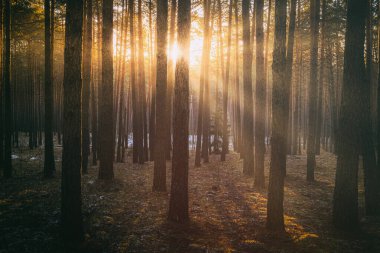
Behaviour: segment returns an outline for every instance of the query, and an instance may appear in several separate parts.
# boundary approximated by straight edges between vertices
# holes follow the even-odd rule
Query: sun
[[[177,43],[176,43],[170,48],[168,48],[167,53],[169,60],[173,60],[171,61],[176,62],[177,58],[178,58],[180,53],[179,50]]]

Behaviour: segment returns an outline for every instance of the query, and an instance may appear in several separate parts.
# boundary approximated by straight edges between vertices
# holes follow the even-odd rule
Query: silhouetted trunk
[[[229,145],[228,122],[228,99],[229,83],[230,77],[229,73],[230,73],[231,50],[232,30],[232,11],[233,5],[232,0],[230,0],[229,5],[228,23],[227,54],[227,60],[226,65],[225,76],[223,84],[223,137],[223,141],[221,157],[221,161],[225,161],[226,159],[226,155],[228,152]]]
[[[235,151],[241,153],[241,120],[241,113],[240,92],[239,70],[239,21],[238,4],[238,0],[235,0],[235,27],[235,60],[235,89],[236,99],[235,110],[236,116],[235,114],[236,127],[235,131],[236,141]]]
[[[84,239],[81,206],[81,147],[81,104],[82,82],[81,72],[82,58],[82,40],[83,18],[83,0],[67,0],[66,5],[65,49],[64,54],[64,79],[63,83],[64,87],[63,136],[62,167],[62,175],[61,218],[63,235],[66,240],[77,243]]]
[[[272,4],[272,0],[269,0],[268,7],[267,26],[265,44],[264,70],[266,79],[266,89],[267,93],[266,102],[267,109],[266,126],[266,137],[270,138],[271,134],[271,120],[272,116],[271,93],[271,87],[269,80],[268,69],[269,49],[269,43],[271,22]],[[268,147],[271,141],[268,141]]]
[[[168,0],[159,0],[157,3],[157,11],[158,15],[157,24],[157,49],[156,92],[156,135],[155,144],[154,167],[153,191],[166,191],[166,149],[164,148],[167,143],[167,125],[166,110],[167,82],[167,56],[166,51],[167,43],[168,21]]]
[[[169,57],[168,62],[168,80],[166,108],[167,121],[166,140],[167,141],[166,146],[166,159],[169,160],[171,159],[172,141],[172,106],[173,98],[175,67],[175,62],[173,57]],[[176,13],[177,9],[177,0],[171,0],[170,13],[170,20],[169,43],[169,49],[172,50],[175,42]]]
[[[374,139],[371,114],[371,94],[372,84],[371,80],[372,74],[372,9],[368,8],[366,35],[366,74],[366,79],[362,89],[361,98],[362,111],[361,115],[363,116],[361,130],[362,149],[364,173],[365,199],[366,215],[376,215],[380,214],[379,193],[379,184],[378,186],[379,173],[376,167],[376,152],[374,146]],[[372,4],[372,0],[367,0],[370,7]]]
[[[82,111],[82,172],[87,174],[88,162],[88,158],[90,151],[90,143],[89,122],[90,118],[89,117],[90,95],[91,89],[90,90],[91,82],[91,74],[92,52],[92,0],[86,0],[85,12],[86,14],[85,33],[83,53],[83,76]]]
[[[284,212],[283,208],[284,190],[284,180],[286,169],[287,141],[287,137],[289,102],[289,92],[290,88],[286,81],[286,15],[287,1],[279,0],[275,0],[275,23],[273,60],[272,71],[273,79],[272,102],[272,116],[273,114],[272,125],[271,156],[268,193],[267,214],[267,228],[273,230],[284,231]]]
[[[349,230],[357,228],[359,224],[358,215],[358,179],[359,147],[361,142],[360,137],[360,131],[362,116],[361,97],[365,75],[364,56],[365,22],[368,6],[361,0],[348,0],[347,5],[347,24],[345,40],[343,87],[342,99],[339,118],[339,127],[337,145],[337,165],[333,204],[333,223],[338,228]]]
[[[205,70],[204,72],[206,62],[207,40],[209,29],[209,17],[210,13],[208,8],[209,4],[208,5],[209,0],[203,0],[204,18],[204,30],[203,34],[205,39],[203,41],[202,52],[202,56],[200,72],[199,96],[198,112],[197,131],[196,153],[195,156],[195,166],[198,167],[201,165],[201,154],[203,126],[204,106],[204,100],[205,78]]]
[[[288,87],[290,87],[289,101],[290,105],[289,115],[288,138],[287,144],[288,154],[292,153],[291,152],[292,142],[292,127],[294,127],[292,123],[292,104],[293,94],[292,83],[293,63],[294,41],[295,26],[296,18],[296,0],[291,0],[290,16],[289,25],[287,46],[286,67],[286,77],[285,75],[286,80],[285,80]]]
[[[3,111],[4,107],[3,105],[4,97],[4,89],[3,68],[3,51],[4,53],[3,47],[3,19],[4,5],[4,1],[0,1],[0,36],[2,39],[0,39],[0,48],[2,49],[0,53],[0,168],[3,168],[4,158],[4,115]]]
[[[140,111],[140,119],[142,127],[142,133],[140,137],[142,145],[141,153],[139,151],[139,159],[141,164],[148,160],[148,148],[147,121],[146,98],[145,74],[144,59],[144,49],[143,38],[142,7],[142,0],[138,0],[138,44],[139,50],[138,48],[139,56],[138,55],[139,62],[139,66],[138,71],[139,79]]]
[[[154,161],[155,144],[156,120],[156,80],[154,72],[155,71],[153,41],[153,36],[152,15],[152,11],[153,7],[152,0],[149,0],[149,21],[150,39],[149,41],[151,65],[150,72],[151,97],[149,127],[149,135],[150,161]]]
[[[175,79],[173,113],[173,144],[172,179],[170,200],[169,207],[168,220],[180,223],[184,223],[189,220],[188,199],[188,161],[189,157],[188,142],[189,96],[189,57],[190,39],[191,17],[191,0],[181,0],[178,5],[178,20],[177,24],[178,32],[178,48],[181,54],[177,60],[175,75]]]
[[[102,80],[99,109],[100,118],[99,119],[100,127],[99,136],[99,140],[101,148],[99,158],[100,162],[99,171],[99,179],[110,180],[114,178],[113,165],[115,144],[114,133],[113,131],[114,127],[113,108],[114,104],[113,99],[113,0],[103,1],[102,15],[103,19],[102,26]]]
[[[255,111],[256,109],[255,118],[255,174],[254,185],[259,188],[264,188],[265,184],[264,171],[265,140],[265,128],[266,108],[265,104],[266,100],[266,91],[265,82],[266,84],[264,69],[264,43],[263,22],[264,0],[257,0],[256,3],[256,12],[255,17],[256,15],[256,95],[255,104],[256,102]]]
[[[12,176],[12,163],[11,156],[12,152],[11,149],[12,127],[12,116],[11,109],[12,111],[11,102],[11,68],[11,57],[10,38],[11,22],[10,17],[11,15],[10,0],[5,0],[4,17],[4,27],[5,31],[4,38],[5,42],[4,61],[4,73],[3,71],[4,79],[4,140],[4,177],[9,178]]]
[[[252,55],[250,33],[250,23],[249,18],[250,0],[243,0],[242,5],[243,29],[243,75],[244,97],[243,129],[243,162],[243,170],[244,174],[248,176],[253,177],[254,173],[254,167],[253,144],[253,105],[252,82]]]
[[[309,93],[308,100],[309,104],[308,123],[307,158],[307,181],[314,181],[314,172],[316,165],[315,157],[316,153],[316,141],[317,117],[317,98],[316,94],[318,94],[318,50],[319,28],[319,24],[320,0],[312,0],[311,3],[310,13],[311,33],[310,74]]]

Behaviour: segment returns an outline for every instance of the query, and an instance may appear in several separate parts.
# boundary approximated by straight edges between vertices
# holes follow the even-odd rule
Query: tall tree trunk
[[[11,54],[10,40],[11,22],[11,15],[10,0],[5,0],[4,17],[5,40],[4,63],[4,73],[3,71],[4,79],[4,177],[9,179],[12,175],[12,167],[11,152],[12,154],[11,148],[12,126],[12,116],[11,109],[12,111],[11,90]]]
[[[3,45],[3,28],[4,30],[3,23],[4,3],[4,1],[0,1],[0,48],[2,48],[1,52],[0,53],[0,168],[3,168],[4,160],[4,115],[3,111],[4,107],[3,105],[4,97],[4,82],[3,75],[4,69],[3,62],[3,52],[4,54]]]
[[[140,137],[142,145],[142,148],[139,156],[140,164],[148,160],[148,155],[147,122],[146,96],[145,74],[144,53],[143,23],[142,22],[142,0],[138,0],[138,45],[139,49],[138,50],[139,54],[138,59],[139,63],[138,74],[139,78],[140,102],[140,119],[142,126],[142,133]]]
[[[232,12],[233,4],[232,0],[230,0],[229,5],[228,23],[227,54],[227,60],[226,65],[225,76],[223,84],[223,143],[221,157],[221,161],[225,161],[226,159],[226,155],[228,152],[229,145],[228,122],[228,96],[229,86],[230,74],[229,76],[230,70],[231,49],[232,31]]]
[[[367,48],[366,49],[366,78],[364,86],[363,84],[362,101],[362,114],[364,119],[361,121],[362,125],[360,128],[361,130],[362,150],[364,170],[365,199],[366,215],[380,215],[380,210],[379,197],[380,197],[378,184],[379,174],[376,167],[376,152],[374,148],[374,138],[372,125],[371,110],[372,70],[372,0],[368,0],[368,7],[366,41]]]
[[[284,231],[284,214],[283,210],[284,188],[284,180],[286,169],[287,141],[287,137],[289,102],[289,84],[286,83],[286,15],[287,1],[279,0],[275,0],[275,19],[274,44],[272,72],[273,74],[272,109],[273,118],[272,127],[271,156],[269,182],[268,192],[267,215],[267,228],[280,231]]]
[[[180,57],[177,60],[175,75],[173,126],[173,151],[172,174],[172,179],[168,218],[171,221],[180,223],[184,223],[189,220],[188,201],[188,161],[189,157],[188,142],[188,130],[189,108],[189,57],[190,39],[191,17],[191,0],[182,0],[178,5],[178,21],[177,25],[178,29],[178,47],[181,53]]]
[[[166,191],[166,149],[164,148],[167,143],[166,135],[167,131],[166,97],[167,93],[167,56],[166,51],[167,43],[168,21],[168,0],[159,0],[157,3],[157,18],[157,54],[156,87],[156,137],[155,144],[154,167],[153,191]]]
[[[113,106],[114,108],[113,95],[113,0],[103,0],[102,17],[103,17],[102,30],[102,82],[99,112],[100,114],[100,126],[99,141],[102,148],[100,151],[100,156],[99,179],[110,180],[114,178],[113,166],[114,156],[115,142],[113,128],[114,130]]]
[[[254,172],[253,145],[253,103],[252,80],[252,55],[250,35],[250,25],[249,18],[250,0],[243,0],[242,5],[243,29],[243,76],[244,98],[243,128],[243,170],[244,174],[253,178]]]
[[[172,142],[172,126],[171,128],[172,120],[172,101],[173,97],[175,68],[174,64],[176,60],[169,56],[168,63],[168,80],[166,108],[167,121],[166,150],[166,160],[170,160],[171,156]],[[175,25],[177,6],[177,0],[171,0],[170,19],[169,43],[169,50],[173,50],[174,45],[175,41],[175,29],[176,25]]]
[[[53,94],[52,70],[53,60],[51,48],[52,44],[52,40],[51,36],[52,32],[51,28],[51,19],[54,19],[54,16],[50,16],[51,14],[51,8],[54,8],[54,6],[50,6],[50,0],[45,0],[44,3],[45,25],[45,125],[44,129],[45,133],[45,147],[44,170],[44,177],[49,178],[53,177],[55,170],[54,152],[53,143],[53,104]]]
[[[272,5],[272,0],[269,0],[268,7],[267,26],[265,44],[265,48],[264,67],[264,71],[266,79],[266,89],[267,93],[266,102],[267,107],[266,128],[266,137],[270,137],[271,135],[271,120],[272,116],[271,99],[271,91],[268,72],[268,68],[269,50],[269,45],[271,21]],[[269,141],[268,144],[269,146]]]
[[[357,228],[359,224],[358,215],[358,170],[360,137],[360,121],[362,118],[360,104],[361,96],[365,74],[364,55],[365,21],[368,6],[360,0],[348,0],[347,7],[347,26],[345,40],[344,66],[342,99],[339,118],[338,144],[337,151],[337,166],[335,182],[333,205],[333,223],[338,228],[350,230]]]
[[[238,4],[238,0],[235,0],[235,24],[236,26],[235,35],[235,85],[236,103],[235,101],[236,113],[235,119],[236,123],[236,145],[235,150],[241,153],[241,111],[240,94],[240,90],[239,69],[239,58],[240,60],[239,53],[239,21]]]
[[[90,146],[89,119],[89,113],[91,85],[91,74],[92,52],[92,0],[86,0],[86,4],[85,11],[86,14],[85,33],[83,53],[83,80],[82,103],[82,165],[82,172],[87,174],[88,162],[88,158],[90,151]]]
[[[285,72],[286,84],[289,88],[290,87],[289,102],[291,105],[292,97],[293,99],[292,78],[293,69],[294,47],[294,36],[295,32],[296,14],[296,0],[291,0],[290,17],[288,34],[286,62],[286,74]],[[290,106],[289,114],[288,139],[287,143],[288,149],[288,154],[292,153],[291,152],[292,136],[292,106]]]
[[[132,134],[133,132],[133,163],[139,163],[139,152],[142,148],[142,144],[139,137],[141,133],[141,128],[139,125],[139,119],[138,114],[139,116],[138,92],[138,87],[136,79],[135,52],[135,46],[134,23],[134,13],[135,15],[134,0],[129,0],[129,4],[130,26],[130,33],[131,55],[131,74],[132,96],[132,105],[133,117],[132,121],[133,127]]]
[[[255,118],[255,174],[254,185],[259,188],[264,188],[265,184],[264,169],[265,141],[265,128],[266,108],[265,104],[266,100],[266,91],[265,82],[266,84],[264,69],[264,43],[263,22],[264,0],[257,0],[256,3],[256,15],[255,13],[256,19],[256,95],[255,104],[256,102],[255,111],[256,109]]]
[[[308,123],[307,158],[307,181],[314,181],[314,172],[316,165],[315,157],[316,153],[316,141],[317,117],[317,98],[316,94],[318,93],[318,50],[319,28],[319,24],[320,0],[312,0],[311,3],[310,13],[311,33],[311,44],[310,74],[309,93],[308,100],[309,104]]]
[[[63,136],[62,167],[62,185],[61,208],[62,230],[64,238],[69,241],[77,243],[84,239],[81,206],[82,203],[81,198],[81,104],[82,82],[81,74],[82,56],[82,40],[83,18],[83,0],[68,0],[66,3],[66,17],[65,40],[64,63],[64,89]]]
[[[195,166],[198,167],[201,165],[201,147],[203,127],[204,103],[205,76],[205,66],[207,46],[207,40],[209,29],[209,17],[210,13],[209,11],[208,4],[209,0],[203,0],[204,16],[204,37],[202,49],[202,56],[200,72],[199,96],[198,114],[197,129],[197,138],[196,147],[195,162]]]
[[[152,12],[153,7],[152,0],[149,0],[149,20],[150,40],[149,42],[150,46],[151,66],[150,70],[151,100],[150,109],[149,130],[149,139],[150,157],[150,161],[154,161],[155,144],[156,122],[156,80],[154,72],[155,70],[154,58],[153,39]]]

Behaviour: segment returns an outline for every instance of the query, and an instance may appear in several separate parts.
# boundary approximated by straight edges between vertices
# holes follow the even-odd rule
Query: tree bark
[[[80,242],[84,239],[81,206],[81,145],[81,107],[82,79],[81,75],[82,55],[82,40],[83,18],[83,0],[68,0],[66,3],[66,17],[65,40],[64,63],[64,91],[63,132],[62,169],[62,185],[61,208],[62,230],[64,238],[68,241],[76,243]]]
[[[166,149],[164,148],[167,143],[167,117],[166,109],[167,81],[167,56],[166,51],[167,43],[168,21],[168,0],[159,0],[157,3],[157,42],[157,46],[156,91],[156,135],[155,144],[154,167],[153,187],[153,191],[166,191]]]
[[[177,25],[178,29],[178,47],[181,53],[180,57],[177,60],[175,75],[173,126],[173,151],[172,174],[172,179],[170,200],[169,207],[168,220],[180,223],[185,223],[189,220],[188,199],[188,161],[189,157],[188,142],[188,130],[189,108],[189,57],[190,39],[191,17],[191,0],[182,0],[178,5],[178,21]]]
[[[100,156],[99,179],[110,180],[114,178],[113,166],[114,156],[115,142],[113,128],[114,130],[114,120],[113,115],[114,111],[113,92],[113,0],[103,0],[102,17],[103,17],[102,30],[102,79],[100,103],[99,111],[100,115],[100,126],[99,141],[102,148],[100,151]]]
[[[254,173],[253,144],[253,104],[252,81],[252,54],[250,34],[250,25],[249,18],[250,0],[243,0],[242,5],[243,27],[243,75],[244,97],[243,129],[243,170],[244,174],[250,177],[253,177]]]
[[[360,104],[361,96],[365,74],[364,55],[365,21],[368,6],[360,0],[348,0],[347,7],[347,25],[345,39],[343,86],[342,98],[339,119],[339,127],[337,145],[337,165],[333,203],[333,222],[336,227],[342,229],[349,230],[358,228],[359,223],[358,210],[358,170],[360,138],[360,129],[361,125],[360,121],[362,118]]]
[[[267,215],[267,228],[273,230],[284,231],[284,212],[283,208],[284,190],[284,180],[286,168],[287,143],[287,137],[289,102],[289,86],[286,82],[286,15],[287,1],[279,0],[275,0],[275,21],[273,61],[272,69],[273,77],[272,104],[272,116],[273,114],[272,125],[271,156],[269,182],[268,192]]]

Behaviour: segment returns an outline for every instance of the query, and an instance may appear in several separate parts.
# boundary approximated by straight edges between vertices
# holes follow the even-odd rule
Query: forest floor
[[[170,188],[170,163],[167,164],[168,193],[153,193],[151,189],[152,183],[153,163],[149,162],[143,165],[132,165],[130,161],[122,164],[115,164],[115,179],[111,184],[97,180],[97,167],[91,167],[88,174],[83,176],[82,184],[83,198],[83,211],[86,239],[79,249],[74,250],[66,245],[60,240],[59,229],[60,205],[60,162],[57,158],[57,178],[46,180],[42,178],[43,152],[38,149],[31,151],[19,148],[14,159],[15,175],[11,180],[0,179],[0,252],[141,252],[199,253],[250,252],[380,252],[380,220],[375,218],[361,218],[362,231],[345,234],[334,229],[331,224],[332,195],[334,183],[336,159],[333,155],[322,151],[321,155],[317,157],[316,181],[312,183],[306,182],[306,155],[288,156],[288,172],[285,185],[285,206],[286,234],[274,234],[265,229],[267,194],[266,190],[258,190],[253,188],[253,180],[242,175],[242,162],[237,153],[228,154],[226,162],[220,162],[220,156],[212,155],[208,164],[204,164],[199,168],[194,168],[193,150],[191,154],[189,176],[189,203],[191,222],[187,225],[179,226],[166,221]],[[361,182],[360,189],[360,209],[363,213],[363,187]],[[269,157],[266,157],[266,178],[268,178]],[[55,153],[60,154],[59,146]]]

